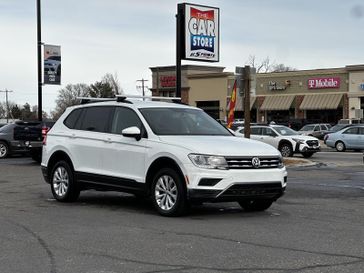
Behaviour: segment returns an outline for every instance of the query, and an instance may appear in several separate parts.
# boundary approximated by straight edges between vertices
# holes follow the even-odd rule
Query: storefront
[[[258,103],[257,110],[257,122],[268,122],[273,121],[279,123],[287,123],[294,120],[300,120],[306,122],[316,122],[335,123],[342,118],[347,118],[348,114],[348,74],[344,67],[335,69],[324,69],[269,73],[258,74],[257,79],[256,94]]]
[[[293,121],[305,123],[315,122],[335,123],[341,119],[361,117],[364,106],[364,65],[358,65],[339,68],[307,70],[285,72],[267,73],[257,73],[256,85],[251,93],[250,106],[251,122],[265,122],[287,123]],[[201,108],[214,118],[226,119],[228,105],[235,79],[234,72],[224,72],[224,67],[186,65],[182,65],[182,102]],[[153,88],[151,89],[153,96],[175,96],[175,66],[166,66],[164,67],[152,67]],[[238,92],[234,118],[244,119],[244,107],[242,95]]]

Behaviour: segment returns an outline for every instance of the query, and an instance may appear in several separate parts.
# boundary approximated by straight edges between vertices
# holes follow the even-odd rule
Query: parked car
[[[309,158],[316,152],[320,151],[320,144],[317,138],[311,136],[307,136],[301,135],[297,132],[285,126],[281,125],[256,125],[251,127],[251,139],[257,140],[271,145],[277,149],[281,152],[282,156],[287,157],[291,157],[295,153],[301,153],[305,158]],[[242,128],[236,132],[240,134],[244,135],[244,128]]]
[[[333,133],[337,132],[343,129],[351,126],[353,124],[339,124],[339,123],[335,125],[328,130],[324,135],[324,142],[326,145],[326,141],[328,137],[327,135]]]
[[[259,142],[235,137],[225,128],[201,109],[175,103],[144,101],[119,96],[115,101],[94,102],[68,108],[48,133],[44,142],[41,168],[46,182],[50,184],[51,190],[55,199],[61,202],[70,202],[77,199],[81,191],[89,189],[123,191],[139,195],[150,196],[157,211],[164,216],[173,216],[182,214],[189,203],[200,202],[236,201],[246,210],[261,211],[266,209],[284,193],[287,180],[287,172],[282,162],[282,158],[279,152],[269,145]]]
[[[325,134],[328,132],[332,125],[328,124],[320,123],[322,124],[308,124],[302,127],[298,132],[303,135],[312,136],[313,136],[319,139],[323,139]]]
[[[30,148],[33,143],[37,142],[41,142],[41,132],[36,127],[40,122],[31,122],[17,121],[17,122],[6,125],[0,128],[0,159],[11,155],[16,153],[21,154],[25,154],[30,152]]]
[[[326,137],[326,145],[333,148],[336,148],[337,151],[342,152],[348,149],[356,150],[360,150],[364,149],[364,125],[353,125],[349,127],[347,127],[337,132],[329,134]]]
[[[41,163],[42,155],[42,148],[44,139],[49,130],[52,128],[55,123],[54,121],[44,121],[38,124],[37,126],[37,130],[41,132],[41,141],[32,142],[30,146],[30,154],[33,160],[34,160],[39,163]]]

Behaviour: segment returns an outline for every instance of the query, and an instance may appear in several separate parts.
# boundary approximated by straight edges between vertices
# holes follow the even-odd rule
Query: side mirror
[[[133,127],[129,127],[122,130],[122,135],[126,137],[132,137],[136,139],[138,142],[141,138],[141,132],[139,128],[135,126],[131,126]]]

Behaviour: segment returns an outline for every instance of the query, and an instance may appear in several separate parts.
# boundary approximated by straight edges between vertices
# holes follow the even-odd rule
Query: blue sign
[[[363,90],[364,90],[364,83],[360,84],[360,89]]]

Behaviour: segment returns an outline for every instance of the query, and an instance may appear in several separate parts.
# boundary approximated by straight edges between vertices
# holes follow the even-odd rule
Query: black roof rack
[[[165,97],[149,96],[129,95],[116,95],[116,97],[114,98],[104,98],[84,97],[77,97],[77,99],[81,100],[81,104],[93,103],[96,102],[115,101],[124,103],[128,103],[132,104],[132,102],[126,99],[130,98],[147,99],[163,101],[171,101],[174,103],[184,104],[183,103],[181,103],[181,98],[175,97]]]

